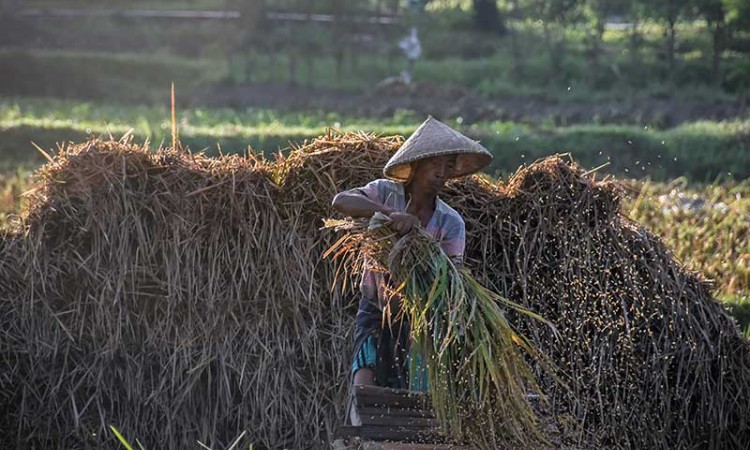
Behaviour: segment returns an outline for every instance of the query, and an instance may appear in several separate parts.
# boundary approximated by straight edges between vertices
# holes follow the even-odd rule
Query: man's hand
[[[419,227],[420,223],[419,219],[415,216],[411,214],[399,212],[394,212],[389,215],[392,222],[392,227],[395,231],[401,235],[405,235],[415,227]]]

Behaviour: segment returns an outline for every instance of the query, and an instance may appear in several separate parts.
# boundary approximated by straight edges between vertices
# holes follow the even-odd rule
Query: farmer
[[[386,164],[383,174],[390,179],[378,179],[365,186],[338,193],[333,200],[333,207],[341,213],[357,218],[370,218],[378,211],[390,217],[392,228],[403,235],[420,226],[439,242],[443,250],[457,263],[462,263],[465,244],[465,226],[460,214],[437,197],[447,180],[476,172],[488,164],[493,157],[484,147],[430,116],[409,138]],[[409,374],[409,325],[406,319],[398,319],[400,310],[398,297],[388,295],[388,275],[365,269],[362,275],[359,305],[355,325],[355,349],[352,368],[353,384],[358,385],[376,385],[423,391],[428,387],[423,363],[415,359],[415,366],[423,368],[416,374]],[[390,304],[391,320],[383,320],[383,310]]]
[[[408,66],[406,70],[401,72],[401,77],[407,84],[411,83],[415,69],[416,62],[421,55],[421,45],[418,36],[416,27],[411,27],[410,34],[399,42],[399,47],[403,50],[408,62]]]

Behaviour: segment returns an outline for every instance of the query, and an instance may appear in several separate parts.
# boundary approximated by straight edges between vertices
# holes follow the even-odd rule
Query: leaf
[[[110,425],[110,428],[122,445],[128,450],[134,450],[133,448],[117,429],[114,426]]]

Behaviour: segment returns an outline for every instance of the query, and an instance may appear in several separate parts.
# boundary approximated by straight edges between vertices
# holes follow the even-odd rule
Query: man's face
[[[443,187],[446,181],[452,177],[454,173],[457,155],[446,155],[433,157],[417,161],[413,167],[413,174],[412,183],[419,187],[423,191],[436,195]]]

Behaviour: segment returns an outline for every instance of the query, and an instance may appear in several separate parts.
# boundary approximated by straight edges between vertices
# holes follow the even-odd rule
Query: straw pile
[[[320,258],[336,236],[320,229],[322,219],[334,215],[329,203],[336,192],[372,180],[402,140],[350,134],[324,136],[282,158],[267,162],[251,155],[210,158],[174,150],[150,152],[127,142],[92,142],[63,149],[40,173],[21,229],[0,239],[0,411],[0,447],[85,448],[112,441],[106,427],[111,424],[152,448],[194,448],[196,439],[217,449],[225,446],[244,430],[258,447],[325,448],[344,416],[355,306],[351,292],[330,293],[334,269]],[[570,440],[599,447],[744,448],[750,440],[750,348],[720,304],[711,297],[708,284],[675,261],[660,240],[619,214],[619,193],[614,183],[596,181],[575,165],[554,156],[519,171],[505,184],[492,184],[476,176],[450,184],[443,198],[463,215],[467,225],[467,262],[481,281],[500,294],[535,311],[552,322],[563,337],[556,339],[547,327],[517,316],[515,325],[562,368],[569,391],[542,377],[540,381],[551,400],[551,412]]]
[[[149,448],[194,448],[197,439],[213,448],[224,448],[246,428],[249,441],[268,446],[304,447],[326,439],[338,427],[346,387],[333,376],[347,371],[350,321],[344,308],[332,303],[319,253],[305,217],[295,221],[269,164],[251,157],[231,156],[215,159],[168,150],[154,153],[128,143],[94,142],[67,148],[41,171],[22,235],[4,240],[1,277],[12,281],[2,289],[4,381],[2,398],[9,412],[5,442],[49,444],[50,448],[75,448],[98,444],[112,423],[131,440],[136,436]]]

